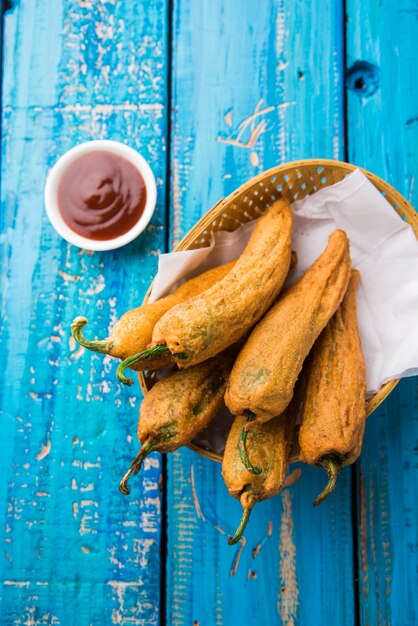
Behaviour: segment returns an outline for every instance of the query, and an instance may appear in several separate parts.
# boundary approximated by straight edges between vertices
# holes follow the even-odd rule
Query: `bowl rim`
[[[210,229],[216,213],[222,213],[224,205],[231,202],[234,198],[265,179],[287,171],[307,166],[318,167],[328,166],[344,170],[347,174],[357,169],[363,172],[372,183],[376,186],[378,190],[388,192],[397,199],[395,210],[399,213],[398,208],[402,207],[407,222],[412,228],[418,240],[418,214],[407,199],[391,185],[381,178],[368,170],[354,164],[332,159],[305,159],[288,162],[264,171],[244,183],[227,196],[221,199],[210,208],[186,234],[178,244],[173,248],[173,252],[188,249],[189,240],[196,240],[205,230]],[[368,400],[366,406],[366,417],[370,416],[390,394],[399,382],[398,378],[384,384],[377,393]],[[204,457],[222,464],[222,455],[211,450],[200,447],[190,442],[186,447]],[[144,394],[148,392],[145,378],[143,372],[138,372],[138,377],[141,389]],[[152,281],[144,297],[143,304],[147,303],[152,286]],[[288,461],[294,462],[298,460],[295,449]]]
[[[59,158],[48,173],[45,186],[44,201],[45,209],[51,224],[59,235],[68,242],[80,248],[91,251],[104,251],[117,249],[131,242],[143,232],[150,221],[156,206],[157,192],[156,181],[150,166],[144,157],[133,148],[126,144],[112,140],[91,140],[77,145],[66,152]],[[125,158],[141,175],[144,181],[147,193],[145,205],[142,215],[132,228],[122,235],[107,240],[93,240],[78,234],[66,224],[59,210],[57,197],[59,185],[63,176],[70,166],[81,157],[92,152],[104,152]]]

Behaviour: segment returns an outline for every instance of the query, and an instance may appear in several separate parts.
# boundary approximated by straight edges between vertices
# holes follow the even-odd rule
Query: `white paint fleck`
[[[227,126],[229,126],[231,129],[232,127],[232,121],[233,111],[231,108],[224,116],[224,120]]]
[[[257,153],[254,151],[252,151],[250,155],[250,160],[253,167],[257,167],[259,163],[259,159]]]
[[[202,512],[198,498],[195,486],[194,471],[194,466],[195,465],[191,464],[190,469],[190,482],[192,491],[192,495],[197,517],[203,521],[207,521],[206,520],[203,513]]]
[[[158,457],[153,456],[155,457],[147,457],[144,461],[144,469],[154,468],[158,469],[160,467],[160,463]]]
[[[83,279],[83,277],[78,275],[73,275],[66,272],[62,270],[58,270],[58,274],[62,277],[64,281],[64,285],[66,286],[71,282],[78,282],[78,281]]]
[[[30,581],[23,581],[9,580],[5,580],[4,579],[3,584],[8,586],[23,587],[29,587],[30,585]]]
[[[118,604],[118,608],[114,609],[112,613],[112,624],[127,624],[127,619],[129,619],[131,624],[140,624],[139,618],[133,616],[129,618],[126,617],[125,600],[125,594],[127,591],[134,590],[137,595],[138,593],[138,589],[145,584],[141,581],[129,582],[113,580],[106,583],[112,587],[114,593],[115,593]]]
[[[102,292],[105,288],[106,287],[104,275],[100,274],[99,275],[94,277],[91,282],[91,286],[87,289],[84,292],[86,296],[92,296],[97,295]]]
[[[109,560],[112,564],[117,566],[119,570],[124,568],[124,564],[119,560],[115,557],[116,549],[115,547],[112,547],[108,549],[108,551],[110,555]]]
[[[104,380],[99,384],[100,392],[103,394],[109,393],[111,389],[110,388],[108,381]]]
[[[95,468],[99,468],[101,467],[101,463],[100,462],[94,463],[89,462],[85,462],[83,465],[84,469]]]
[[[85,348],[81,346],[78,346],[80,347],[76,350],[72,352],[71,357],[72,360],[76,361],[82,356],[85,351]],[[71,339],[73,339],[72,336]]]
[[[153,547],[156,543],[155,539],[151,539],[147,538],[138,539],[134,538],[133,542],[134,546],[134,550],[135,558],[133,562],[140,565],[142,568],[146,568],[148,564],[149,558],[149,553]]]
[[[51,443],[49,439],[48,439],[45,444],[43,444],[39,453],[37,455],[35,459],[39,461],[45,458],[50,453],[51,447]]]
[[[91,500],[81,500],[80,504],[81,508],[89,507],[92,506],[97,507],[99,506],[97,501]]]
[[[279,596],[277,607],[283,626],[294,626],[298,610],[299,600],[299,594],[296,570],[296,547],[293,538],[293,525],[292,502],[290,491],[284,491],[281,496],[283,509],[281,517],[279,550],[280,554],[279,567],[279,575],[280,585]]]
[[[86,492],[93,491],[94,489],[94,484],[92,483],[90,483],[84,487],[80,487],[80,491],[82,492]]]

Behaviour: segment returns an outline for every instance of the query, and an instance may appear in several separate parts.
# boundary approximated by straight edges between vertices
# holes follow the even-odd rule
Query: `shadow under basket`
[[[399,192],[386,182],[368,171],[351,164],[333,160],[313,159],[309,160],[296,161],[273,168],[262,173],[245,183],[226,198],[221,200],[205,214],[172,251],[191,250],[206,247],[210,244],[211,233],[217,231],[233,231],[241,225],[257,218],[280,196],[285,196],[291,203],[321,189],[339,182],[348,174],[357,169],[361,170],[399,214],[400,218],[410,224],[418,239],[418,215],[412,206]],[[387,383],[373,396],[367,401],[367,413],[368,417],[383,402],[399,381],[394,380]],[[222,462],[222,455],[206,447],[192,443],[188,447],[202,456],[218,462]],[[153,373],[140,372],[138,376],[142,392],[146,394],[155,380]],[[150,285],[143,303],[147,303],[151,289]],[[297,461],[297,448],[292,453],[292,460]]]

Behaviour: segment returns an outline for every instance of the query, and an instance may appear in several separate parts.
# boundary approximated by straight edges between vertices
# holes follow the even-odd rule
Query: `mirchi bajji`
[[[328,474],[328,483],[323,491],[314,502],[314,506],[322,503],[335,487],[339,468],[354,463],[361,451],[366,419],[366,370],[358,327],[356,305],[356,290],[360,276],[358,271],[352,271],[348,289],[340,306],[315,344],[309,361],[301,426],[299,432],[300,460],[308,464],[322,466]]]
[[[152,348],[159,346],[171,355],[180,368],[200,363],[217,354],[243,337],[262,316],[276,298],[288,273],[291,261],[291,241],[293,225],[293,218],[289,202],[283,198],[273,203],[265,213],[259,218],[245,250],[225,277],[204,292],[172,308],[162,316],[155,326],[152,337]],[[118,366],[117,377],[122,382],[127,382],[123,370],[147,356],[147,350]]]
[[[248,522],[252,509],[257,502],[270,498],[279,493],[285,485],[286,473],[288,465],[289,454],[293,440],[297,411],[297,402],[293,402],[283,414],[256,426],[248,434],[248,443],[251,448],[252,457],[260,470],[255,474],[250,472],[243,462],[239,448],[240,437],[247,419],[245,415],[236,416],[227,439],[226,446],[223,457],[222,474],[229,493],[234,497],[239,500],[243,508],[243,514],[239,525],[233,537],[228,537],[228,543],[232,545],[238,542],[241,538]]]
[[[80,316],[74,319],[71,327],[72,335],[80,345],[90,350],[112,356],[124,360],[139,352],[145,350],[151,341],[154,328],[159,319],[172,307],[206,290],[224,277],[234,266],[235,260],[207,271],[196,277],[189,280],[169,294],[150,304],[145,304],[127,312],[116,322],[111,331],[110,336],[102,340],[88,340],[83,333],[83,329],[89,321],[85,318]],[[144,369],[151,370],[158,369],[173,361],[170,355],[164,350],[157,346],[146,358],[131,365],[132,369],[139,371]]]
[[[350,259],[348,238],[342,230],[336,230],[331,234],[326,249],[298,281],[285,292],[255,327],[238,355],[232,370],[225,397],[226,404],[234,415],[247,414],[247,430],[282,413],[290,402],[296,381],[300,373],[304,361],[315,341],[339,305],[346,291],[350,275]]]
[[[171,452],[187,444],[210,423],[222,405],[227,382],[237,350],[234,346],[228,350],[202,363],[183,370],[176,370],[158,381],[145,396],[141,405],[138,426],[138,438],[142,446],[138,454],[120,484],[120,491],[125,494],[129,494],[128,479],[132,473],[138,473],[146,456],[152,451]]]

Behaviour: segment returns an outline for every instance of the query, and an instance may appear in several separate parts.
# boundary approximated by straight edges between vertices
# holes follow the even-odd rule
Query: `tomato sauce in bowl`
[[[109,152],[90,152],[76,160],[64,173],[58,188],[58,208],[66,224],[75,232],[84,237],[97,240],[108,240],[126,234],[138,221],[143,213],[147,196],[147,192],[144,180],[139,171],[127,159]]]
[[[94,251],[112,250],[123,246],[132,241],[142,233],[147,226],[155,210],[157,194],[155,177],[149,165],[142,155],[126,144],[111,140],[96,140],[77,145],[64,154],[55,164],[48,175],[45,188],[45,208],[50,221],[55,230],[68,242],[81,248]]]

